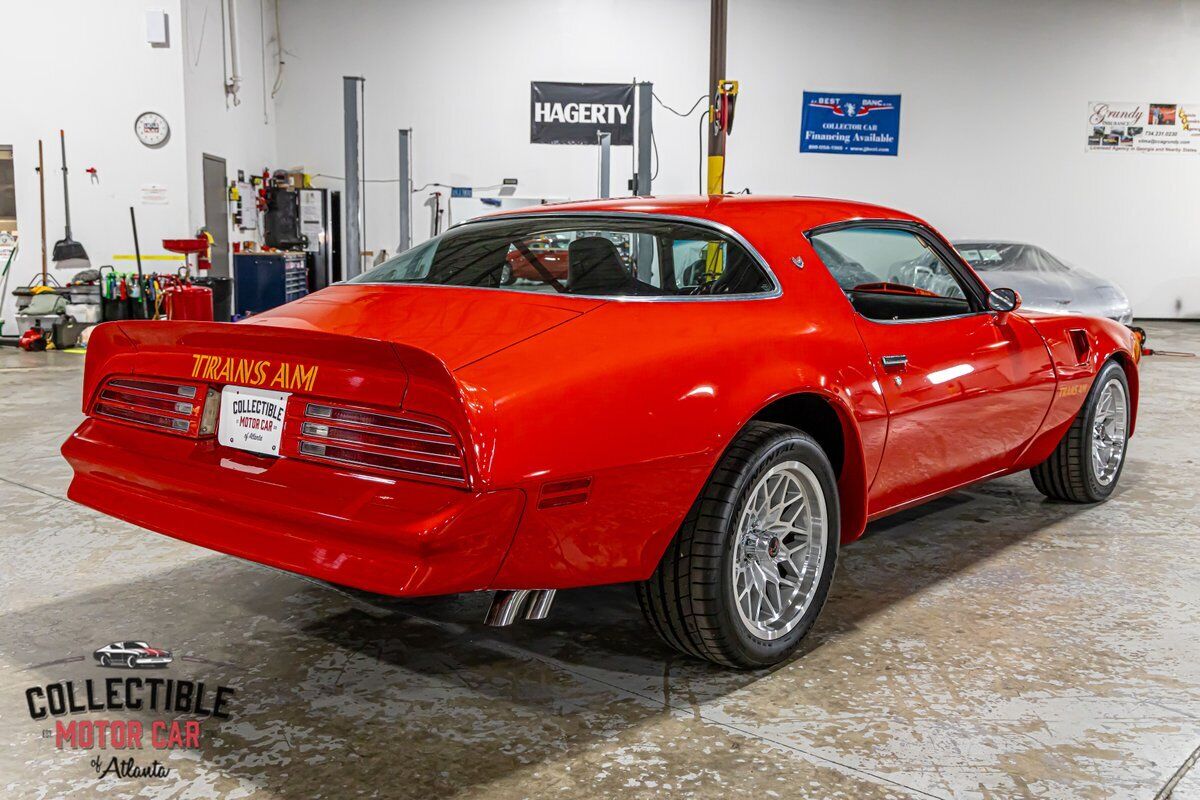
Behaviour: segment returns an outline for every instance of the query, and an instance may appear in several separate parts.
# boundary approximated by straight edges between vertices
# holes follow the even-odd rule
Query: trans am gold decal
[[[1087,384],[1074,384],[1076,385],[1059,386],[1058,393],[1060,397],[1064,397],[1081,395],[1086,393],[1088,389]]]
[[[283,362],[278,364],[266,359],[249,359],[237,357],[194,354],[192,377],[207,381],[253,387],[262,386],[286,390],[299,390],[312,391],[319,367]]]

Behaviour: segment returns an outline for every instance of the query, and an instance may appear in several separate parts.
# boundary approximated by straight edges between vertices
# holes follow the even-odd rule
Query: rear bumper
[[[322,580],[388,595],[434,595],[488,589],[510,545],[525,507],[524,493],[518,490],[477,493],[420,482],[388,479],[294,459],[262,457],[218,445],[214,441],[189,439],[89,418],[68,438],[61,451],[76,472],[67,497],[82,504],[153,531],[239,557]]]

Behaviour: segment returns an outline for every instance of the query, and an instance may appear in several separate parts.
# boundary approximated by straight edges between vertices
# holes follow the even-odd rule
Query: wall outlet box
[[[167,12],[161,10],[147,10],[145,13],[147,42],[154,47],[165,47],[169,45],[168,20]]]

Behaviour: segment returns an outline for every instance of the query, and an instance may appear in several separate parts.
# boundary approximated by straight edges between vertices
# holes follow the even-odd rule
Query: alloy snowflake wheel
[[[637,586],[639,602],[648,621],[667,644],[684,653],[736,668],[764,668],[780,662],[792,655],[812,629],[828,595],[836,565],[841,530],[837,475],[824,449],[810,434],[779,423],[752,421],[732,440],[650,577]]]
[[[1100,369],[1077,415],[1052,452],[1039,464],[1031,468],[1030,473],[1036,488],[1051,499],[1079,503],[1092,503],[1104,501],[1114,492],[1124,467],[1131,432],[1134,397],[1123,367],[1117,360],[1111,358]]]
[[[824,495],[813,469],[798,461],[786,461],[776,465],[762,475],[749,494],[738,524],[731,565],[737,611],[742,623],[757,637],[771,641],[785,635],[798,624],[810,607],[816,594],[827,550],[828,523]]]
[[[1126,390],[1120,381],[1113,379],[1106,383],[1098,396],[1092,422],[1092,443],[1091,454],[1095,478],[1102,485],[1109,485],[1118,473],[1125,453],[1128,419]]]

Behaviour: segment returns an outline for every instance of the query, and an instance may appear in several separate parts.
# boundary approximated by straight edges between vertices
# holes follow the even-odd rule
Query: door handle
[[[901,354],[883,356],[881,360],[882,364],[885,369],[898,369],[906,367],[908,359],[906,355]]]

